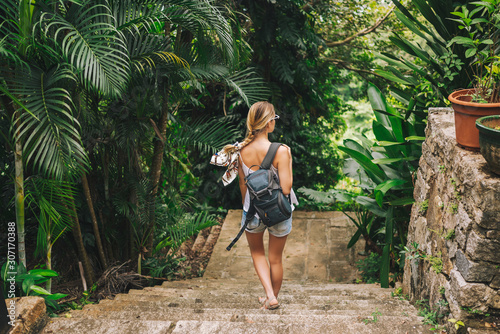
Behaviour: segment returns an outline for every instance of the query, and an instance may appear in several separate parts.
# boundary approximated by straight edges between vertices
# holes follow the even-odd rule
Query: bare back
[[[292,162],[290,150],[287,146],[282,145],[278,150],[272,164],[278,171],[280,181],[280,185],[282,188],[285,195],[289,194],[291,190],[293,181],[292,176]],[[260,165],[264,159],[271,144],[268,140],[255,140],[244,147],[240,152],[240,156],[246,166],[250,168],[254,171],[258,170]],[[242,187],[242,198],[246,191],[246,186],[241,181],[244,176],[240,174],[240,189],[243,185],[244,189]]]

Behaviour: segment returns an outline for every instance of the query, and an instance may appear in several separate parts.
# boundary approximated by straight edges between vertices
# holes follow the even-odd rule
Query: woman
[[[263,308],[274,309],[279,308],[278,295],[282,284],[283,276],[282,254],[287,237],[292,228],[292,217],[269,228],[268,264],[265,255],[263,237],[266,227],[257,216],[249,223],[245,232],[248,242],[255,269],[265,291],[266,297],[259,298],[259,302],[264,305]],[[273,104],[266,102],[258,102],[250,107],[247,119],[247,135],[244,141],[238,145],[229,145],[224,149],[228,154],[231,149],[238,151],[238,173],[244,213],[241,220],[242,227],[245,222],[250,203],[249,195],[244,178],[253,171],[258,170],[271,144],[268,138],[268,134],[274,132],[276,121],[280,117],[275,114]],[[271,169],[278,175],[281,188],[284,194],[291,197],[292,205],[298,203],[292,188],[293,177],[292,172],[292,161],[290,148],[283,144],[276,153]]]

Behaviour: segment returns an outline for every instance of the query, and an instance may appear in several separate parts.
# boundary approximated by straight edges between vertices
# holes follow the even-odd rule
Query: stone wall
[[[486,163],[480,153],[465,150],[457,146],[455,138],[454,116],[452,110],[445,108],[430,108],[425,140],[419,168],[415,178],[414,204],[408,234],[408,247],[411,248],[412,243],[417,243],[422,255],[427,255],[428,259],[412,260],[406,259],[403,287],[403,292],[409,295],[412,301],[427,299],[432,307],[436,307],[438,302],[445,299],[449,304],[450,318],[474,321],[478,312],[494,314],[500,311],[500,178],[487,169]]]

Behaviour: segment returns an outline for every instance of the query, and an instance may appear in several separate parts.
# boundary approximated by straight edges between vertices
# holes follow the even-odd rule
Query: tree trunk
[[[93,205],[89,187],[86,175],[83,172],[81,179],[84,193],[89,210],[91,215],[93,230],[96,241],[98,252],[99,257],[104,269],[108,268],[107,267],[107,261],[104,252],[101,239],[97,221],[95,211]]]
[[[51,255],[52,249],[51,236],[49,233],[46,238],[47,240],[47,252],[46,263],[47,269],[52,270],[51,261]],[[49,279],[46,283],[46,289],[50,294],[51,292],[52,280],[50,277]]]
[[[25,235],[25,223],[24,200],[24,173],[22,157],[22,146],[18,137],[15,140],[15,196],[16,221],[17,225],[18,247],[19,262],[23,264],[26,269]]]
[[[168,97],[166,97],[163,106],[158,126],[159,134],[162,136],[156,140],[154,144],[154,148],[153,157],[152,163],[150,171],[150,178],[151,184],[153,188],[151,193],[152,201],[155,201],[158,189],[158,185],[160,180],[164,151],[166,131],[168,118]],[[155,216],[154,211],[150,216],[150,221],[148,229],[149,236],[148,234],[147,252],[147,256],[151,256],[154,241],[155,223]]]
[[[24,189],[24,172],[22,156],[22,144],[16,135],[14,139],[15,141],[14,151],[15,163],[15,200],[16,220],[18,243],[18,250],[19,262],[23,264],[26,269],[25,235]],[[14,108],[6,96],[2,96],[1,100],[4,107],[7,111],[8,116],[12,119],[14,117],[15,112]],[[14,126],[17,128],[17,116]],[[17,129],[15,134],[18,134]]]
[[[80,226],[76,209],[73,198],[71,200],[72,210],[74,215],[73,217],[74,223],[72,227],[72,231],[75,241],[77,248],[78,255],[82,263],[84,269],[84,273],[85,277],[88,287],[92,287],[94,283],[94,276],[95,276],[86,251],[84,245],[81,232]]]

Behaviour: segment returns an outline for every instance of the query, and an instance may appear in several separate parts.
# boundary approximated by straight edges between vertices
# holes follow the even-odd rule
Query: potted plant
[[[487,163],[490,170],[496,174],[500,175],[500,117],[498,114],[493,116],[487,116],[479,118],[476,122],[476,126],[479,131],[479,135],[480,151]]]
[[[466,6],[462,6],[460,11],[450,13],[458,18],[452,19],[460,23],[459,28],[467,30],[467,36],[458,36],[453,38],[448,45],[459,44],[466,46],[465,58],[474,58],[471,64],[473,75],[472,82],[474,88],[455,91],[449,95],[449,99],[455,112],[455,124],[457,143],[464,148],[475,150],[479,150],[479,132],[475,125],[476,120],[482,116],[493,115],[500,115],[500,58],[498,54],[498,44],[500,37],[500,0],[484,0],[470,3],[477,7],[469,12]]]

